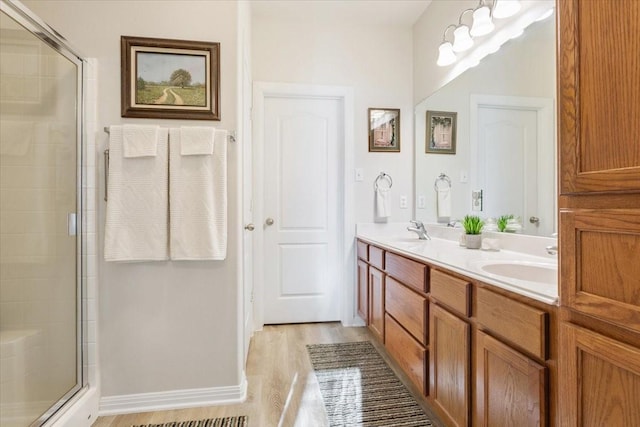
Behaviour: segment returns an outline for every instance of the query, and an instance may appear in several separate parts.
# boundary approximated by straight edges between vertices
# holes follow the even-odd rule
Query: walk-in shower
[[[80,220],[82,209],[82,161],[83,61],[58,34],[32,14],[19,2],[0,0],[0,340],[0,424],[4,427],[42,425],[86,384],[83,372],[83,274],[84,255]]]

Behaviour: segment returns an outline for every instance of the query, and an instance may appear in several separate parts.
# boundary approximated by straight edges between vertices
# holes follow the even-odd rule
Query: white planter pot
[[[466,234],[465,237],[466,243],[466,247],[469,249],[479,249],[481,246],[482,236],[481,234],[473,235],[469,234]]]

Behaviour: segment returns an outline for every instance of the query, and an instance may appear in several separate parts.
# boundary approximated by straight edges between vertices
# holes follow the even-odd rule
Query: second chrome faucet
[[[420,221],[414,220],[410,221],[413,226],[406,227],[408,231],[411,231],[417,233],[420,240],[431,240],[431,239],[426,230],[423,223]]]

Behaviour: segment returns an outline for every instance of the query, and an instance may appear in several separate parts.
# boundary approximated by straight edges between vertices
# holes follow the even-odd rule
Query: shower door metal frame
[[[76,119],[76,226],[75,232],[76,242],[76,353],[76,385],[63,396],[36,420],[29,427],[36,427],[44,424],[77,394],[83,389],[88,387],[88,378],[83,369],[87,361],[86,312],[86,283],[85,279],[86,267],[86,233],[84,227],[84,215],[86,195],[86,190],[83,184],[86,180],[84,168],[85,161],[84,146],[84,111],[85,107],[84,98],[84,84],[86,80],[86,60],[68,42],[64,37],[44,22],[19,1],[15,0],[0,0],[0,10],[50,47],[77,66]]]

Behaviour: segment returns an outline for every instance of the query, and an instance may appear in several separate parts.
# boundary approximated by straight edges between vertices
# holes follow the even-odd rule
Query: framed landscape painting
[[[456,154],[456,140],[457,112],[430,111],[426,111],[426,130],[425,153]]]
[[[179,119],[220,120],[219,96],[220,66],[220,43],[121,36],[121,117]]]

